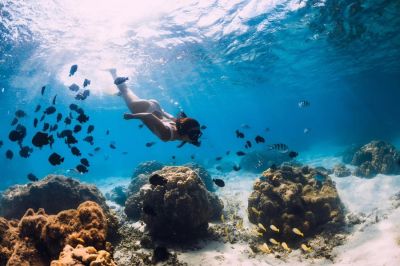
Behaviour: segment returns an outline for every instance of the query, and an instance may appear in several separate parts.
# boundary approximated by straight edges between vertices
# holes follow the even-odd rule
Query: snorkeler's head
[[[202,134],[201,130],[200,129],[200,125],[198,121],[194,119],[186,117],[182,118],[178,118],[176,121],[176,125],[178,133],[180,136],[184,137],[186,141],[196,146],[200,146],[200,144],[199,139]]]

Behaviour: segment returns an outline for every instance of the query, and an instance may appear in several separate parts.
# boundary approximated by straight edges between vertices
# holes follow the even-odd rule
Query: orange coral
[[[56,215],[47,215],[43,209],[39,209],[36,213],[31,209],[28,209],[18,224],[0,217],[0,265],[5,265],[8,260],[8,265],[49,265],[50,261],[57,258],[64,247],[68,245],[75,247],[79,244],[86,246],[92,246],[98,250],[110,248],[110,244],[106,242],[107,232],[107,219],[101,207],[95,202],[88,201],[79,205],[77,209],[66,210],[61,212]]]
[[[60,255],[59,259],[51,261],[51,266],[75,266],[80,265],[103,266],[116,266],[115,262],[112,259],[111,255],[106,251],[102,250],[98,251],[93,247],[85,247],[81,245],[77,245],[75,249],[71,245],[66,245]]]

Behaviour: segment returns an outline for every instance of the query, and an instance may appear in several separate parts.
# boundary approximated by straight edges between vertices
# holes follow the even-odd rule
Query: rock
[[[133,179],[137,178],[138,176],[143,174],[146,175],[150,174],[155,171],[162,169],[164,166],[163,164],[153,160],[154,161],[149,161],[139,164],[135,169],[133,173],[132,178]],[[138,188],[137,191],[139,190]]]
[[[118,187],[114,187],[109,193],[106,193],[106,197],[107,199],[116,203],[122,206],[124,206],[127,198],[127,189],[123,186],[116,186]]]
[[[338,164],[334,166],[333,171],[335,175],[335,176],[340,177],[346,177],[351,175],[351,173],[350,169],[349,169],[344,165],[342,164]]]
[[[214,184],[211,176],[207,170],[202,166],[196,163],[188,163],[182,166],[187,167],[188,167],[195,171],[199,176],[205,185],[207,189],[208,190],[214,192],[215,190]]]
[[[93,201],[100,205],[106,214],[109,226],[108,230],[110,235],[116,237],[118,224],[117,220],[110,210],[103,195],[96,187],[92,185],[82,184],[78,181],[74,179],[59,175],[49,175],[40,181],[23,185],[17,185],[8,189],[2,194],[0,202],[0,215],[8,219],[20,219],[29,208],[36,209],[45,209],[47,214],[56,214],[61,211],[71,209],[75,209],[82,203],[86,201]]]
[[[40,181],[23,185],[17,185],[10,188],[3,192],[0,201],[0,215],[8,219],[20,219],[29,208],[37,209],[41,208],[45,209],[48,214],[55,214],[63,210],[72,209],[76,209],[81,203],[89,200],[97,203],[105,210],[109,210],[104,197],[101,193],[95,186],[91,185],[82,184],[78,181],[74,179],[59,175],[49,175]]]
[[[326,168],[321,166],[316,166],[318,167],[313,168],[320,173],[322,173],[324,175],[331,175],[333,172],[333,170],[329,169]]]
[[[146,189],[150,189],[150,185],[145,185],[140,191],[134,194],[131,194],[127,199],[125,203],[125,207],[124,211],[128,218],[133,219],[131,220],[136,220],[140,219],[142,211],[142,200],[144,196],[145,192]]]
[[[268,151],[264,150],[262,151],[254,151],[250,152],[243,156],[240,162],[240,165],[243,170],[255,173],[260,173],[264,170],[274,165],[280,165],[286,161],[291,161],[287,154],[280,153],[275,151]]]
[[[51,260],[59,258],[60,253],[64,247],[68,245],[75,246],[79,244],[86,246],[92,246],[99,250],[111,250],[111,245],[107,240],[107,232],[108,226],[106,216],[102,209],[97,203],[91,201],[87,201],[79,205],[77,209],[64,210],[56,215],[47,215],[44,209],[40,209],[35,213],[33,209],[28,209],[19,222],[15,220],[8,221],[4,218],[0,217],[0,259],[1,265],[50,265]]]
[[[216,198],[206,189],[204,184],[196,172],[187,167],[165,167],[155,173],[163,177],[168,181],[164,186],[155,186],[151,185],[146,189],[141,190],[143,193],[142,203],[143,209],[148,210],[142,212],[142,217],[150,233],[154,237],[180,239],[191,238],[206,233],[208,226],[208,222],[214,217],[220,215],[223,207],[222,202]]]
[[[255,182],[252,192],[248,200],[248,214],[250,222],[256,225],[260,223],[268,229],[263,235],[266,242],[270,238],[274,238],[278,241],[284,241],[289,244],[298,244],[303,238],[293,233],[293,228],[297,228],[307,237],[316,235],[322,226],[337,224],[341,224],[344,219],[344,208],[339,198],[334,184],[329,176],[309,167],[299,167],[284,166],[274,169],[269,169],[263,172],[263,176]],[[269,229],[270,225],[274,225],[280,229],[279,234]]]
[[[378,174],[385,174],[389,175],[394,174],[400,174],[400,167],[399,163],[400,158],[400,154],[392,144],[382,141],[372,141],[359,149],[354,155],[351,164],[358,166],[354,172],[356,176],[371,178]]]
[[[116,264],[113,260],[111,254],[104,250],[97,251],[94,247],[85,247],[79,244],[74,249],[71,245],[66,245],[60,255],[59,259],[51,261],[51,266],[77,266],[81,265],[112,266],[116,266]]]

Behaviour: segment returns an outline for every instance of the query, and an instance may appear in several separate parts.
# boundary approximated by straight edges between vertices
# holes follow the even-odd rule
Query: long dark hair
[[[198,139],[199,139],[201,135],[200,124],[198,121],[192,118],[184,117],[183,117],[176,119],[176,125],[177,131],[180,136],[188,136],[191,141],[189,142],[192,144],[200,147],[200,143]]]

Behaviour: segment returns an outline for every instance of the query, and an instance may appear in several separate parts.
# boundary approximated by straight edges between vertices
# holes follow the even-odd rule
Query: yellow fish
[[[284,249],[289,252],[291,252],[291,250],[285,242],[282,242],[281,244]]]
[[[308,245],[302,244],[301,243],[301,248],[306,252],[311,252],[312,251],[311,247],[306,246]]]
[[[223,224],[224,222],[225,224],[225,218],[223,214],[222,213],[220,218]]]
[[[258,246],[259,250],[263,252],[268,254],[271,253],[271,250],[265,242],[263,245],[260,245]]]
[[[277,232],[278,234],[280,230],[274,225],[270,225],[270,228],[271,230]]]
[[[229,236],[228,235],[229,231],[228,233],[228,228],[226,226],[224,229],[225,235]]]
[[[258,223],[258,227],[263,231],[266,232],[267,231],[264,226],[260,223]]]
[[[259,237],[262,237],[263,235],[263,233],[258,232],[255,228],[252,232],[255,233],[253,234]]]
[[[277,245],[279,245],[279,242],[272,238],[269,239],[269,240],[272,244]]]
[[[239,220],[236,225],[236,228],[239,230],[243,229],[243,220]]]
[[[255,207],[251,207],[251,210],[258,216],[260,216],[261,212],[256,209]]]
[[[304,237],[304,235],[299,229],[295,228],[292,229],[293,233],[295,233],[297,235]]]

